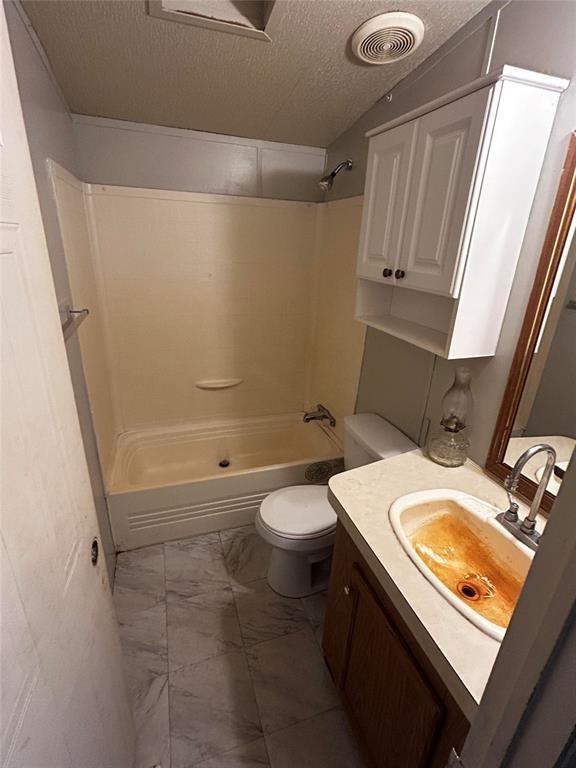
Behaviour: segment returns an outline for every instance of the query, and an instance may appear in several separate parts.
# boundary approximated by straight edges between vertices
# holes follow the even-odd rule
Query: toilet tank
[[[376,461],[394,456],[418,448],[416,444],[390,423],[378,415],[368,413],[349,416],[344,418],[344,460],[346,469],[352,469]]]

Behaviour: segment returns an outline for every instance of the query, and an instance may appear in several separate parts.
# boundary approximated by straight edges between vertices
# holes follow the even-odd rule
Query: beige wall
[[[308,405],[324,402],[339,419],[354,410],[365,330],[353,320],[356,254],[361,212],[361,198],[320,205],[306,203],[81,184],[63,170],[55,168],[55,184],[74,302],[91,308],[91,315],[79,331],[102,460],[109,474],[114,435],[130,429],[185,422],[201,418],[248,416],[302,411]],[[197,381],[242,378],[240,386],[218,391],[199,389]]]
[[[491,3],[460,29],[445,43],[382,97],[352,125],[331,143],[327,149],[326,168],[333,168],[337,163],[346,158],[352,159],[354,164],[352,172],[340,175],[331,190],[325,194],[326,201],[363,194],[368,152],[368,140],[365,135],[367,131],[397,118],[417,107],[465,84],[475,79],[483,67],[490,30],[491,15],[500,3]]]
[[[576,3],[556,0],[512,0],[501,12],[493,47],[490,69],[494,71],[506,63],[573,79],[571,85],[561,98],[530,217],[496,354],[492,357],[465,361],[473,372],[472,387],[475,399],[470,456],[480,464],[485,462],[509,372],[547,225],[576,112],[576,49],[573,31],[576,24]],[[365,131],[418,107],[482,74],[489,46],[490,16],[501,4],[493,3],[472,20],[428,60],[393,89],[391,101],[381,100],[328,148],[327,167],[348,156],[355,162],[354,171],[337,179],[330,197],[358,194],[363,189],[368,142]],[[415,438],[417,422],[424,413],[421,436],[425,437],[429,420],[435,428],[440,418],[442,396],[453,380],[456,361],[448,361],[428,353],[415,355],[405,344],[369,328],[359,388],[358,410],[375,410]]]
[[[363,363],[358,388],[357,413],[377,413],[392,423],[414,441],[419,442],[421,437],[422,425],[426,410],[428,391],[434,368],[434,356],[427,351],[385,333],[369,328],[367,332]]]
[[[309,408],[321,402],[329,408],[337,420],[337,431],[342,438],[342,418],[354,412],[358,382],[364,346],[365,326],[353,320],[355,308],[356,286],[355,270],[362,211],[362,197],[355,197],[318,206],[318,221],[315,280],[312,304],[311,353],[307,402]]]
[[[250,196],[287,200],[320,201],[323,196],[317,182],[324,173],[326,151],[322,148],[278,143],[218,134],[78,115],[72,117],[80,177],[91,183],[218,194]]]

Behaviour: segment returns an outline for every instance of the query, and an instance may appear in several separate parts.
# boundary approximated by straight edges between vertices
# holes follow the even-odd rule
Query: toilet
[[[280,489],[269,494],[262,502],[255,522],[258,533],[272,548],[267,577],[268,583],[275,592],[287,597],[303,597],[324,590],[328,584],[337,516],[327,498],[328,487],[324,485],[298,485]],[[344,448],[344,462],[347,470],[409,451],[418,446],[387,421],[375,414],[358,414],[344,418],[345,443]]]

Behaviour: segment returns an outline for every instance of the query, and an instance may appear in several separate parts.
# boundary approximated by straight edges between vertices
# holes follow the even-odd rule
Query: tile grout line
[[[230,572],[221,533],[216,531],[218,544],[216,548],[223,561],[228,585],[214,589],[191,596],[192,598],[218,591],[231,591],[235,614],[240,630],[241,647],[236,651],[229,651],[208,657],[212,659],[220,657],[232,652],[242,652],[247,669],[252,693],[260,726],[260,736],[247,744],[239,746],[247,746],[262,739],[270,768],[273,764],[268,744],[268,738],[280,732],[284,731],[315,719],[330,712],[343,709],[341,703],[323,710],[303,719],[266,732],[263,727],[260,708],[256,694],[253,671],[249,663],[248,654],[250,649],[291,636],[299,632],[311,632],[313,643],[316,648],[320,658],[320,663],[324,666],[324,662],[321,644],[316,636],[317,628],[305,608],[305,598],[298,598],[297,603],[305,618],[304,625],[299,629],[295,629],[277,637],[267,638],[248,646],[242,631],[238,602],[239,596],[234,589],[232,576]],[[172,761],[171,748],[172,744],[171,701],[170,681],[172,676],[183,669],[201,662],[195,662],[189,665],[185,664],[174,670],[170,670],[170,659],[168,635],[169,622],[168,613],[167,552],[167,546],[164,542],[162,546],[163,564],[164,596],[167,659],[168,709],[168,753],[170,765]],[[223,756],[237,748],[233,747],[210,757],[211,759]],[[251,580],[248,584],[265,581],[265,578]],[[188,541],[198,537],[189,537]],[[197,763],[199,768],[203,763]]]
[[[269,731],[264,731],[263,734],[269,761],[271,768],[273,768],[267,741],[268,737],[295,727],[333,711],[342,710],[342,703],[339,696],[339,704],[316,713],[311,716],[282,727]],[[297,598],[300,604],[307,620],[308,628],[294,631],[278,637],[265,640],[251,646],[250,648],[256,647],[268,642],[272,642],[297,633],[310,630],[314,644],[318,649],[323,667],[326,667],[321,644],[317,641],[315,629],[310,618],[304,608],[304,598]],[[251,670],[249,666],[250,675],[252,680]],[[329,678],[334,686],[334,684],[331,677]]]
[[[219,530],[208,534],[202,534],[184,539],[172,540],[163,544],[165,549],[166,545],[175,544],[180,544],[182,541],[187,543],[203,537],[214,535],[218,537],[219,552],[224,562],[226,573],[227,585],[223,586],[217,586],[209,587],[197,593],[190,595],[181,595],[177,592],[173,593],[177,599],[188,600],[208,594],[212,592],[228,590],[233,591],[233,587],[230,578],[226,564],[226,560],[224,556],[224,550]],[[166,600],[168,596],[168,588],[165,575],[166,591]]]
[[[235,596],[233,590],[231,590],[235,612],[240,628],[240,638],[242,644],[240,648],[222,651],[188,663],[182,664],[177,667],[171,668],[172,674],[205,662],[235,653],[243,653],[259,647],[264,644],[281,640],[302,632],[312,632],[314,643],[322,651],[314,637],[314,628],[309,625],[307,620],[306,625],[277,636],[266,638],[254,643],[247,644],[242,632],[242,628]],[[189,598],[178,598],[184,601],[194,599],[195,595]],[[226,591],[225,587],[218,591]],[[210,593],[202,593],[205,595]]]
[[[168,750],[169,766],[166,768],[171,768],[172,764],[172,738],[171,715],[170,657],[169,644],[168,621],[168,605],[167,594],[168,594],[166,562],[166,547],[164,542],[162,545],[164,583],[164,599],[165,617],[166,639],[166,662],[167,666],[166,675],[168,711]]]
[[[318,646],[318,644],[314,637],[314,631],[312,627],[307,625],[294,630],[272,637],[264,639],[246,646],[243,639],[243,646],[247,650],[252,650],[253,648],[257,648],[265,644],[281,640],[303,632],[312,632],[312,638],[316,646]]]
[[[114,585],[114,590],[126,588],[131,592],[140,593],[143,585],[148,586],[150,581],[145,579],[138,586],[123,586],[118,580],[124,567],[124,573],[133,573],[133,568],[136,567],[138,573],[139,564],[135,563],[131,565],[121,566],[116,570]],[[159,607],[166,601],[160,593],[158,600],[152,605],[137,608],[128,612],[130,617],[137,613],[140,616],[144,616]],[[144,671],[151,686],[158,678],[165,678],[167,686],[168,682],[167,667],[167,661],[166,663],[166,670],[158,672],[144,665]],[[161,571],[165,585],[165,572],[164,549],[162,544],[144,548],[142,550],[154,549],[158,546],[163,558]],[[127,650],[123,648],[122,653],[124,670],[126,675],[130,656]],[[130,695],[132,714],[136,716],[136,699]],[[118,624],[120,628],[121,623],[117,608],[115,605],[115,611]],[[145,695],[148,696],[151,690],[149,686]],[[167,632],[166,634],[166,660],[167,660]],[[152,596],[156,596],[155,590]],[[168,688],[165,695],[168,696]],[[157,698],[156,703],[161,699]],[[143,768],[139,764],[138,768]],[[138,743],[137,749],[140,748]],[[160,758],[159,754],[156,759]],[[146,589],[143,593],[146,594]],[[167,747],[170,748],[170,743]]]
[[[264,736],[262,736],[239,747],[236,746],[214,755],[207,758],[203,758],[200,762],[192,764],[189,768],[201,768],[214,760],[225,756],[241,748],[245,747],[249,747],[257,742],[261,740],[264,741],[266,752],[268,755],[268,751],[265,743]]]
[[[242,624],[238,607],[236,595],[233,588],[232,593],[233,602],[238,623],[240,630],[240,636],[242,644],[242,651],[248,672],[253,696],[257,711],[262,740],[263,740],[269,766],[272,768],[272,765],[265,737],[261,712],[257,697],[253,676],[248,657],[244,636],[242,630]],[[222,539],[221,532],[218,533],[222,549],[222,553],[227,575],[230,576],[224,550],[224,546]]]
[[[205,596],[211,594],[215,592],[224,592],[233,591],[232,587],[230,585],[226,586],[215,587],[202,592],[197,593],[190,595],[181,595],[176,592],[171,593],[171,600],[179,600],[186,601]],[[168,592],[166,596],[168,598]]]
[[[330,711],[341,709],[341,704],[335,707],[331,707],[312,716],[275,730],[269,731],[264,730],[257,697],[256,697],[254,681],[251,667],[247,657],[247,650],[257,647],[265,643],[277,641],[278,640],[303,631],[311,631],[314,645],[318,648],[322,665],[325,666],[322,650],[317,640],[315,630],[312,621],[304,607],[304,598],[298,598],[298,603],[305,617],[307,627],[296,630],[284,634],[278,637],[268,638],[257,643],[246,646],[245,640],[241,630],[242,650],[245,657],[252,686],[254,696],[262,730],[262,734],[270,768],[273,768],[272,760],[268,746],[267,738],[272,735],[311,720]],[[235,591],[232,589],[233,598],[237,616],[240,627],[242,629]],[[228,575],[228,568],[224,552],[224,548],[220,531],[219,533],[227,573]],[[265,577],[262,579],[258,579],[253,581],[265,581]]]
[[[337,704],[337,705],[321,711],[303,719],[270,731],[264,734],[264,738],[278,734],[296,727],[327,714],[327,713],[337,711],[345,711],[342,703]]]

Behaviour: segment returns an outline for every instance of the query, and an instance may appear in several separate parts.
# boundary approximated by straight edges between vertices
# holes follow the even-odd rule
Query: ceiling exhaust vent
[[[270,42],[270,37],[265,31],[275,0],[147,0],[148,14],[154,17],[205,28],[211,30],[245,36]]]
[[[424,24],[420,18],[414,14],[403,12],[391,12],[378,15],[364,22],[354,33],[351,40],[352,51],[362,61],[369,64],[378,65],[393,63],[411,54],[422,42],[424,35]]]

